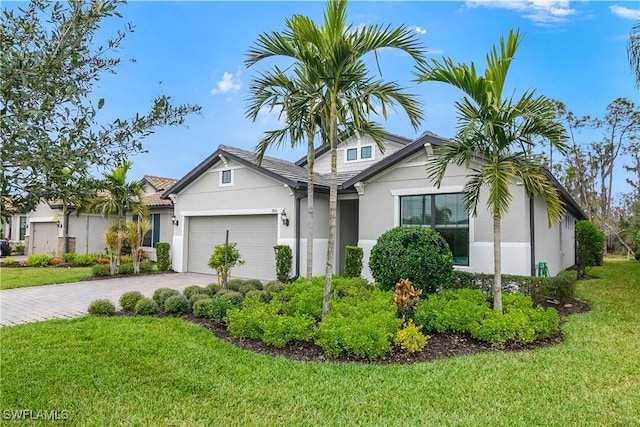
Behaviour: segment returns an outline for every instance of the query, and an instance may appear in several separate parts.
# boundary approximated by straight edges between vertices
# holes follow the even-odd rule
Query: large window
[[[160,214],[151,214],[148,219],[151,225],[151,229],[143,236],[142,247],[155,247],[155,244],[159,242],[160,238]],[[138,221],[138,215],[133,215],[133,221],[136,222]]]
[[[373,158],[373,148],[371,145],[369,145],[353,148],[347,148],[345,156],[347,162],[357,161],[364,160],[368,160]]]
[[[455,265],[469,265],[469,215],[464,207],[463,194],[436,194],[434,195],[416,195],[400,197],[400,217],[401,225],[410,225],[428,227],[438,231],[446,240],[453,254]]]

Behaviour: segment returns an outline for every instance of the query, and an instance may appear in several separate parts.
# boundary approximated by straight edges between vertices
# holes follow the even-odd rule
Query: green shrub
[[[216,295],[221,289],[221,285],[216,283],[212,283],[208,285],[207,285],[205,289],[206,289],[206,292],[212,296]]]
[[[124,264],[120,264],[117,268],[117,274],[123,275],[132,274],[134,273],[134,268],[132,263],[126,263]]]
[[[191,306],[188,299],[182,294],[178,294],[176,295],[172,295],[167,298],[164,303],[164,309],[167,313],[174,314],[180,314],[189,313]]]
[[[356,297],[346,297],[334,302],[332,310],[329,315],[320,322],[317,333],[316,344],[323,348],[329,355],[336,356],[343,354],[348,354],[372,360],[382,357],[391,350],[398,328],[402,321],[396,317],[396,308],[392,301],[391,293],[375,290],[363,293]]]
[[[320,320],[322,313],[324,285],[324,278],[320,277],[315,280],[309,281],[305,278],[301,278],[292,283],[286,285],[279,295],[280,300],[282,304],[282,313],[292,316],[297,315],[306,315]]]
[[[260,290],[252,283],[247,283],[245,282],[239,287],[238,292],[239,292],[244,295],[248,294],[247,293],[247,292],[255,290]]]
[[[102,277],[111,275],[110,270],[110,266],[106,264],[96,264],[91,267],[92,269],[92,275],[96,277]]]
[[[159,307],[163,307],[165,300],[171,296],[180,294],[180,292],[174,289],[162,287],[155,290],[153,296],[153,300],[157,303]]]
[[[345,270],[344,275],[349,278],[360,277],[361,275],[363,264],[363,248],[352,246],[346,245],[345,264]]]
[[[250,285],[254,287],[254,288],[258,290],[262,290],[265,288],[264,287],[261,281],[257,279],[246,279],[248,280],[244,280],[243,284],[246,285]]]
[[[193,313],[196,317],[213,319],[219,321],[223,321],[229,310],[235,307],[232,302],[228,299],[217,296],[216,297],[205,299],[201,299],[194,302],[193,307]]]
[[[190,299],[192,295],[197,294],[206,294],[207,292],[204,287],[196,285],[192,285],[185,287],[182,292],[183,295],[188,299]]]
[[[454,270],[451,277],[450,283],[442,289],[452,289],[471,288],[475,288],[475,277],[473,273]]]
[[[133,311],[138,301],[145,297],[138,291],[130,291],[123,293],[119,300],[120,305],[124,310]]]
[[[558,331],[559,319],[556,309],[545,309],[541,307],[533,308],[521,308],[517,307],[509,308],[505,307],[504,315],[492,309],[482,321],[482,322],[470,331],[472,336],[477,339],[488,342],[495,346],[513,342],[518,342],[524,344],[530,343],[539,338],[547,337],[552,333]]]
[[[245,282],[244,280],[235,278],[237,279],[230,279],[227,284],[227,290],[231,290],[236,292],[240,292],[240,288]]]
[[[594,224],[586,220],[582,220],[577,222],[575,230],[576,248],[576,264],[578,269],[577,274],[578,279],[586,276],[586,266],[602,265],[603,253],[605,234]]]
[[[153,315],[159,312],[159,306],[153,299],[149,298],[142,298],[135,304],[134,310],[137,315]]]
[[[245,297],[239,292],[230,290],[221,290],[216,294],[214,298],[220,298],[225,299],[230,301],[233,306],[240,306]]]
[[[398,331],[395,340],[395,344],[399,346],[405,353],[411,354],[419,352],[423,350],[427,342],[430,337],[423,334],[418,326],[417,326],[410,320],[403,328]]]
[[[76,255],[75,253],[68,252],[64,254],[63,258],[65,263],[75,263],[75,259]]]
[[[261,290],[249,290],[245,295],[245,300],[256,296],[260,299],[260,301],[267,303],[271,301],[272,297],[267,291]]]
[[[276,276],[278,280],[284,283],[289,283],[290,274],[292,267],[292,261],[293,257],[291,247],[287,245],[277,245],[273,247],[275,252],[276,266]]]
[[[11,255],[24,255],[25,251],[25,245],[21,243],[16,243],[11,246]]]
[[[84,255],[76,254],[73,261],[75,265],[80,266],[91,266],[96,264],[99,257],[99,255],[97,254],[88,254]]]
[[[450,282],[453,269],[453,257],[446,241],[439,233],[427,228],[403,226],[389,230],[380,236],[371,251],[369,266],[372,275],[381,289],[389,291],[394,289],[396,282],[401,279],[409,279],[416,289],[422,289],[424,293],[431,293],[446,286]]]
[[[271,281],[264,285],[264,290],[272,294],[280,292],[284,289],[286,285],[285,284],[281,282],[276,280],[277,281]]]
[[[479,291],[470,289],[460,289],[458,290],[447,290],[434,294],[429,295],[427,299],[421,302],[414,314],[415,323],[422,326],[428,330],[434,330],[441,333],[450,332],[463,333],[468,332],[479,324],[484,317],[491,311],[486,295]]]
[[[197,294],[192,294],[189,298],[189,302],[192,308],[194,306],[195,302],[200,300],[213,298],[209,294],[205,293],[195,293]]]
[[[88,313],[92,315],[101,316],[109,316],[115,314],[116,310],[113,303],[107,299],[99,299],[91,302],[88,308]]]
[[[53,257],[49,256],[45,254],[34,254],[28,256],[27,260],[25,261],[25,265],[31,267],[42,267],[49,266],[53,264]]]
[[[170,251],[170,244],[165,242],[156,242],[156,248],[157,266],[159,271],[167,271],[171,268]]]
[[[120,257],[120,261],[121,265],[126,264],[133,263],[133,257],[130,255],[121,255]]]
[[[260,302],[259,297],[256,296],[245,300],[241,310],[235,309],[227,312],[228,331],[234,338],[240,338],[261,339],[265,344],[278,347],[282,347],[291,342],[311,341],[315,335],[316,324],[315,319],[304,315],[291,316],[279,313],[279,304],[276,300],[268,304]]]
[[[145,273],[153,271],[153,263],[147,260],[143,261],[142,260],[139,264],[139,271],[143,273]]]
[[[15,263],[15,259],[11,257],[7,257],[2,260],[3,265],[10,266],[14,264]]]

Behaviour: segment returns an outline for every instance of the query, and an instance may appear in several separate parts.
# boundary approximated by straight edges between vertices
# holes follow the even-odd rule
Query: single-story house
[[[63,204],[59,201],[41,201],[35,209],[17,217],[11,222],[16,222],[19,236],[12,236],[12,240],[16,239],[24,241],[26,254],[40,254],[60,255],[66,252],[74,252],[79,254],[96,253],[101,253],[105,251],[104,233],[115,223],[113,218],[108,219],[97,213],[82,213],[76,215],[75,206],[68,206],[66,216],[63,212]],[[173,208],[171,200],[160,198],[164,191],[176,183],[177,179],[145,175],[141,181],[144,183],[144,195],[142,200],[149,209],[150,213],[149,219],[153,229],[145,235],[143,242],[143,248],[151,260],[155,260],[155,243],[162,241],[171,242],[174,226],[171,220],[173,213]],[[129,213],[127,220],[133,219]],[[65,249],[65,236],[68,243]]]
[[[270,280],[276,277],[273,245],[291,245],[294,255],[294,275],[306,272],[306,199],[307,179],[306,158],[294,163],[266,156],[258,166],[255,153],[221,144],[218,149],[165,192],[162,197],[172,199],[177,222],[172,241],[173,270],[214,274],[206,264],[214,246],[225,242],[227,230],[230,242],[236,242],[245,264],[231,270],[234,277]],[[387,133],[384,154],[369,136],[363,136],[345,142],[338,147],[338,191],[336,257],[334,264],[338,275],[344,271],[345,247],[349,244],[364,249],[363,276],[372,280],[368,267],[369,253],[380,235],[393,227],[404,225],[431,227],[443,235],[451,247],[457,269],[479,273],[491,273],[493,269],[493,235],[492,218],[484,203],[479,205],[477,218],[464,210],[462,195],[467,173],[464,168],[450,165],[441,186],[437,187],[426,178],[426,162],[433,153],[433,146],[445,144],[446,140],[429,131],[414,140]],[[585,218],[585,214],[561,185],[549,174],[558,188],[567,213],[560,222],[549,227],[544,203],[541,198],[527,196],[522,186],[514,182],[512,188],[513,199],[508,213],[502,220],[502,269],[504,274],[535,275],[538,262],[546,262],[551,276],[573,265],[575,260],[574,229],[576,221]],[[316,151],[314,171],[314,243],[313,275],[324,275],[328,236],[330,154],[326,148]]]

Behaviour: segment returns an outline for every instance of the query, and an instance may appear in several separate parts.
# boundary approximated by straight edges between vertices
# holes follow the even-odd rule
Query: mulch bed
[[[495,347],[487,343],[476,340],[469,336],[433,333],[423,351],[412,355],[407,355],[395,349],[380,360],[372,361],[351,356],[343,356],[335,358],[328,355],[317,345],[310,343],[291,344],[281,348],[270,347],[258,340],[239,340],[230,336],[224,323],[206,319],[197,318],[192,315],[182,315],[182,319],[206,328],[219,338],[241,348],[257,353],[283,357],[297,361],[337,361],[382,364],[407,364],[427,362],[462,355],[468,355],[488,351],[496,351],[507,352],[529,350],[554,345],[564,341],[561,331],[549,337],[527,345],[513,344]],[[590,311],[591,307],[586,302],[575,300],[570,304],[563,306],[548,304],[558,310],[562,325],[566,316]],[[164,313],[159,317],[166,317]]]

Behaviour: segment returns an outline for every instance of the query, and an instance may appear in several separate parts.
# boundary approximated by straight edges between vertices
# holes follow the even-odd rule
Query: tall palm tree
[[[388,26],[370,25],[355,29],[346,23],[346,0],[328,0],[322,26],[318,25],[306,16],[296,15],[285,21],[286,29],[281,33],[275,32],[263,33],[248,53],[245,63],[250,66],[266,58],[281,56],[292,59],[296,66],[315,78],[322,87],[322,108],[325,112],[323,142],[330,150],[331,168],[329,203],[329,229],[323,309],[323,317],[329,313],[329,299],[335,251],[336,234],[337,186],[337,148],[340,133],[346,123],[350,123],[350,128],[363,129],[369,128],[369,134],[380,147],[384,148],[382,128],[373,125],[369,119],[371,113],[386,118],[387,109],[398,104],[407,114],[413,127],[417,129],[422,117],[417,99],[414,95],[408,94],[395,82],[388,83],[370,78],[363,58],[369,53],[374,53],[383,48],[395,48],[405,52],[418,62],[422,62],[425,51],[420,46],[415,34],[404,26],[393,29]],[[379,58],[375,55],[376,64]]]
[[[259,77],[253,80],[250,86],[250,104],[247,110],[247,116],[255,121],[258,115],[263,108],[280,111],[280,119],[284,115],[286,121],[283,128],[266,132],[265,136],[259,141],[256,147],[259,165],[267,150],[272,147],[282,146],[288,141],[292,148],[306,139],[307,145],[307,241],[306,264],[306,278],[311,280],[313,272],[314,200],[314,174],[315,142],[317,133],[323,129],[322,122],[322,111],[317,108],[317,104],[322,102],[322,89],[317,80],[313,83],[310,76],[305,75],[304,70],[297,68],[294,73],[294,77],[290,78],[276,66],[273,72],[261,73]]]
[[[463,165],[469,169],[464,198],[466,209],[476,217],[482,189],[488,190],[487,205],[493,216],[494,272],[493,292],[495,309],[502,312],[501,281],[501,218],[507,213],[512,197],[510,188],[515,180],[521,182],[529,196],[541,196],[545,202],[550,226],[559,219],[563,211],[557,188],[552,184],[544,168],[531,152],[537,141],[546,140],[563,154],[566,150],[567,135],[554,110],[554,103],[544,96],[534,97],[534,91],[525,92],[519,99],[505,98],[502,94],[510,64],[522,39],[518,31],[510,31],[507,40],[501,39],[499,53],[495,46],[487,56],[487,67],[483,75],[478,75],[474,64],[455,64],[449,57],[440,62],[436,60],[418,67],[418,82],[435,81],[447,83],[463,91],[466,96],[455,104],[458,112],[458,124],[455,139],[448,144],[436,149],[436,154],[427,167],[428,177],[435,180],[437,186],[442,183],[448,164]]]
[[[634,72],[637,86],[640,87],[640,20],[632,28],[627,45],[627,53],[629,58],[629,62],[633,72]]]

